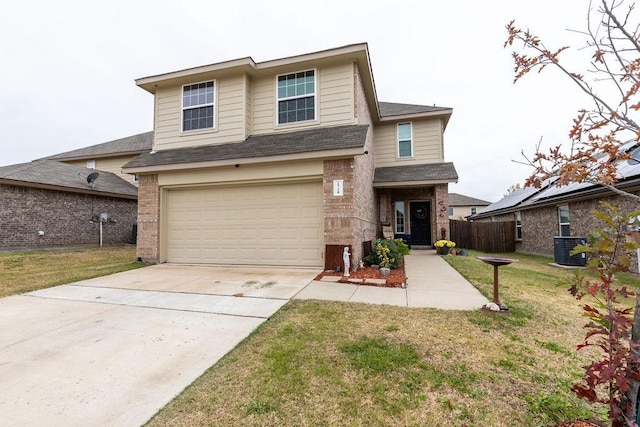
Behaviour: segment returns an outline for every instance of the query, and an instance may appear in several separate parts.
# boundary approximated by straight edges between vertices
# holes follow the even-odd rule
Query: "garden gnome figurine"
[[[349,249],[348,247],[344,247],[343,255],[344,269],[344,275],[345,277],[349,277],[350,261],[350,256]]]

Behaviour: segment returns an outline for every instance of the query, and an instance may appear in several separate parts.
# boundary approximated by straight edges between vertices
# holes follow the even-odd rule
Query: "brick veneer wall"
[[[0,248],[14,248],[19,247],[32,248],[81,245],[100,245],[100,226],[98,220],[100,213],[107,213],[109,220],[103,224],[103,244],[114,244],[131,243],[133,226],[136,221],[137,201],[133,200],[28,187],[0,184]],[[39,236],[37,231],[43,231],[45,235]]]
[[[517,244],[517,251],[521,252],[553,256],[554,252],[553,238],[559,235],[559,226],[557,206],[547,206],[521,211],[522,229],[522,241]],[[572,202],[568,203],[570,219],[570,236],[587,236],[589,231],[602,226],[602,222],[592,215],[593,210],[603,210],[599,202],[606,201],[625,212],[631,212],[638,209],[637,202],[628,197],[616,196],[611,196],[600,199],[594,199]],[[482,220],[497,221],[513,221],[515,216],[511,213],[488,218]],[[637,259],[633,259],[632,271],[638,271]]]
[[[160,193],[157,174],[152,175],[140,175],[138,187],[138,225],[137,256],[146,262],[159,262],[160,258],[159,254],[160,220]]]
[[[431,233],[435,232],[434,240],[438,240],[443,238],[448,239],[450,238],[450,233],[448,211],[449,202],[448,199],[448,184],[435,185],[435,202],[432,207],[433,218],[435,218],[435,229]],[[432,223],[434,222],[432,218]]]
[[[352,266],[356,265],[363,257],[362,242],[373,240],[376,235],[378,208],[373,187],[374,163],[372,118],[367,103],[357,67],[354,63],[354,116],[358,124],[366,124],[370,126],[362,155],[358,155],[351,159],[324,161],[323,187],[324,197],[323,204],[325,219],[325,231],[324,235],[325,245],[343,245],[352,247]],[[333,182],[336,178],[344,180],[344,196],[333,196]]]

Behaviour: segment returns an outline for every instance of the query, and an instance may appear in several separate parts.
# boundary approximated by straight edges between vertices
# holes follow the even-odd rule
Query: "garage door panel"
[[[168,190],[166,199],[167,207],[167,260],[171,262],[233,264],[322,266],[323,239],[322,184],[318,182],[240,187],[218,187]]]

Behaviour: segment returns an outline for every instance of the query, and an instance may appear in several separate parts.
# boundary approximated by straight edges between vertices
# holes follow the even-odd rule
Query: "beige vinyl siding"
[[[134,180],[134,175],[122,173],[122,166],[132,160],[136,156],[118,156],[120,157],[98,158],[81,160],[77,160],[65,162],[83,168],[87,167],[87,160],[95,160],[95,169],[99,171],[111,172],[119,176],[123,179],[129,182],[138,185]]]
[[[182,86],[158,90],[156,94],[157,113],[155,127],[155,149],[160,150],[221,143],[243,141],[246,128],[245,122],[246,104],[246,93],[243,75],[237,77],[216,79],[215,118],[215,129],[189,132],[182,132],[181,125],[182,110],[181,106]]]
[[[277,126],[276,115],[277,103],[275,91],[276,79],[275,75],[256,78],[253,87],[253,134],[260,134],[283,131],[289,131],[297,128],[320,125],[325,126],[333,126],[354,123],[354,115],[353,63],[347,63],[315,69],[318,84],[316,90],[317,120]],[[294,72],[303,70],[290,70]]]
[[[249,136],[253,133],[253,81],[249,76],[245,76],[245,138]]]
[[[355,117],[353,63],[347,63],[337,66],[319,70],[319,78],[320,96],[319,100],[320,120],[323,126],[332,126],[353,123]]]
[[[444,162],[444,158],[441,128],[441,121],[437,119],[435,120],[411,121],[412,125],[413,149],[413,157],[409,158],[398,158],[397,143],[397,123],[382,124],[375,127],[374,132],[374,140],[375,166],[380,167]],[[408,121],[402,121],[399,123],[405,123]]]
[[[243,183],[254,183],[266,181],[275,181],[308,180],[321,179],[324,170],[322,160],[305,160],[307,161],[272,163],[248,164],[237,167],[233,166],[219,167],[207,169],[193,169],[178,171],[164,172],[158,175],[158,184],[162,187],[170,187],[200,185],[215,183],[225,185]]]

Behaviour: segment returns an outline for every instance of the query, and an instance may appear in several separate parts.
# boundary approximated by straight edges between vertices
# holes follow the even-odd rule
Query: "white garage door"
[[[322,182],[279,184],[229,187],[213,187],[169,190],[166,194],[167,229],[167,262],[196,263],[256,265],[307,266],[322,267],[323,239]]]

